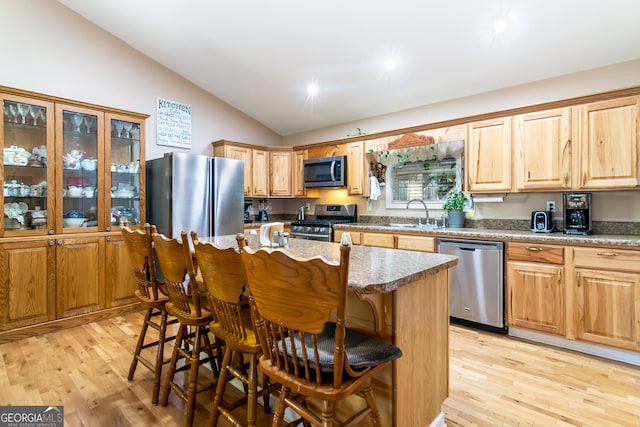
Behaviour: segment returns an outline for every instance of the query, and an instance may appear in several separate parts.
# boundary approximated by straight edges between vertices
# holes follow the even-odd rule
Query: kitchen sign
[[[168,146],[191,149],[191,106],[189,105],[159,98],[157,99],[157,145]]]

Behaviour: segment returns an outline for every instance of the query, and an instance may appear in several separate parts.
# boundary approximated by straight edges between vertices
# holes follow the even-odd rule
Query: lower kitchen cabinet
[[[565,335],[565,308],[564,247],[517,243],[508,243],[507,248],[506,279],[506,294],[507,324],[559,335]]]
[[[105,308],[105,276],[104,272],[105,262],[105,237],[62,238],[56,239],[56,312],[58,318],[69,317],[103,309]]]
[[[395,239],[393,234],[363,232],[361,235],[361,244],[367,246],[371,246],[387,248],[395,248]]]
[[[396,249],[419,251],[428,252],[435,252],[436,248],[436,237],[429,237],[410,235],[396,235]]]
[[[0,244],[0,331],[51,321],[56,318],[55,307],[55,283],[54,279],[55,263],[55,252],[54,239],[25,242],[14,242]]]
[[[574,320],[577,339],[630,350],[640,351],[640,252],[627,250],[586,248],[574,248],[575,278],[574,290],[575,294],[575,307]]]
[[[106,306],[109,308],[129,304],[137,301],[135,294],[137,287],[135,279],[132,273],[133,268],[124,241],[123,237],[106,236],[106,265],[110,268],[105,272],[106,288]]]
[[[360,245],[362,241],[361,237],[362,233],[357,231],[347,230],[334,230],[334,242],[336,242],[340,243],[341,241],[342,235],[345,233],[349,233],[351,236],[351,240],[354,245]]]
[[[0,332],[18,328],[36,326],[60,319],[97,312],[104,309],[133,305],[138,302],[135,296],[136,284],[132,274],[132,269],[126,248],[120,235],[103,235],[40,239],[21,241],[14,240],[0,243]]]

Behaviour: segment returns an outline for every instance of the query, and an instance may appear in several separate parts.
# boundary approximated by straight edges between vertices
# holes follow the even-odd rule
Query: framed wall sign
[[[191,106],[173,101],[158,98],[157,103],[157,132],[156,139],[158,145],[168,146],[191,149]]]

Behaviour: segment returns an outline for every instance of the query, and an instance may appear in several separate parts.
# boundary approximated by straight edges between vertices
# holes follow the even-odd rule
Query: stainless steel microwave
[[[347,173],[346,156],[333,156],[331,157],[317,158],[304,160],[303,166],[304,186],[307,187],[344,187],[347,185],[346,178]]]

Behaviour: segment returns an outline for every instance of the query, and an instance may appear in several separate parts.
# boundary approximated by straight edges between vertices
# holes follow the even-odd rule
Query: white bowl
[[[134,192],[130,190],[118,190],[113,193],[115,198],[131,198],[134,196]]]
[[[84,218],[63,218],[63,226],[66,228],[76,228],[81,227],[83,223],[88,219]]]

